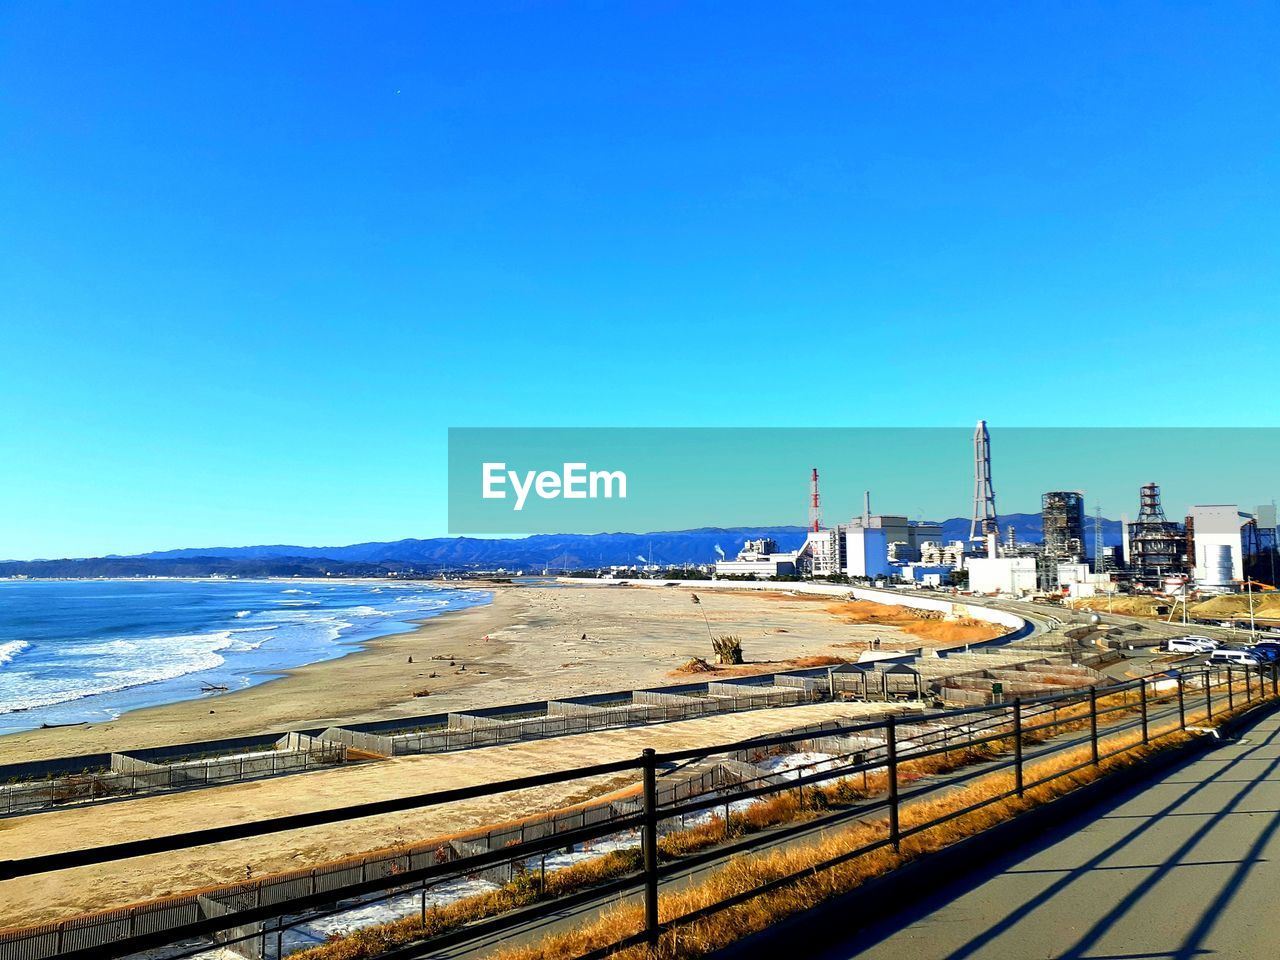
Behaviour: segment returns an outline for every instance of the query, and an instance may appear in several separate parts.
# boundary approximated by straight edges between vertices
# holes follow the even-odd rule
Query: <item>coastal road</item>
[[[839,947],[819,954],[820,960],[969,960],[1103,960],[1190,960],[1203,957],[1245,958],[1275,956],[1277,928],[1275,921],[1280,874],[1280,715],[1273,713],[1241,729],[1238,737],[1119,796],[1106,808],[1070,821],[1032,846],[1014,851],[898,914],[857,931]]]

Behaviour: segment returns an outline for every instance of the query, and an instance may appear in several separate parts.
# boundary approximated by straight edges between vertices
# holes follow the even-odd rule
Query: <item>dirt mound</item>
[[[714,668],[704,659],[695,657],[676,669],[673,673],[680,674],[692,674],[714,672]]]
[[[1250,596],[1246,593],[1217,596],[1200,603],[1194,603],[1189,607],[1192,616],[1214,618],[1223,617],[1248,618],[1250,610]],[[1269,591],[1264,592],[1254,591],[1252,598],[1252,605],[1255,618],[1280,618],[1280,593]]]

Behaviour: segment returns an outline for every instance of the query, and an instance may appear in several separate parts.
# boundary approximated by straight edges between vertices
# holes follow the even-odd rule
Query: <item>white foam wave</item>
[[[23,640],[16,640],[0,643],[0,665],[11,662],[17,655],[30,646],[30,642]]]
[[[309,594],[309,591],[293,588],[289,588],[281,591],[282,593],[287,594]]]
[[[238,639],[234,639],[223,649],[227,652],[248,652],[259,649],[266,640],[261,640],[256,643]]]
[[[225,662],[221,652],[240,642],[228,630],[202,634],[114,640],[96,644],[77,645],[62,652],[75,655],[78,661],[76,676],[39,676],[15,671],[0,677],[0,714],[61,703],[163,681],[217,668]]]
[[[233,682],[239,656],[246,657],[246,668],[261,661],[252,652],[269,642],[272,662],[310,662],[339,654],[343,638],[348,632],[369,631],[377,619],[407,620],[420,611],[451,605],[434,594],[405,595],[396,589],[395,603],[388,597],[336,609],[308,597],[282,598],[265,609],[234,612],[237,620],[252,615],[253,623],[210,632],[148,637],[118,637],[37,645],[35,652],[7,665],[30,645],[25,639],[0,644],[0,714],[37,709],[172,680],[177,691],[197,687],[195,679],[179,679],[217,669],[220,682]],[[306,594],[305,590],[290,588],[283,593]]]

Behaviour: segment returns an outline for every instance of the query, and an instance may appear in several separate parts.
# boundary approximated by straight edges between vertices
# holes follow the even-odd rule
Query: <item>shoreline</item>
[[[113,720],[67,727],[37,728],[0,735],[0,764],[59,756],[73,756],[268,733],[381,717],[378,712],[411,705],[402,715],[427,712],[428,697],[414,698],[414,692],[431,686],[449,689],[453,677],[426,677],[443,662],[430,659],[452,651],[435,649],[436,644],[455,647],[464,663],[474,638],[495,632],[508,615],[511,601],[499,602],[499,590],[486,589],[491,601],[408,622],[414,629],[365,639],[344,655],[265,674],[266,679],[236,691],[128,710]],[[343,681],[341,673],[353,675],[357,682]]]
[[[783,669],[821,657],[829,663],[854,659],[876,639],[883,639],[888,650],[951,646],[951,641],[913,636],[902,623],[867,622],[851,617],[839,599],[772,591],[705,591],[701,607],[691,604],[689,590],[654,586],[532,585],[490,583],[474,586],[492,595],[488,603],[445,612],[416,623],[416,629],[362,641],[360,650],[292,669],[245,689],[129,711],[112,721],[84,726],[29,730],[0,736],[0,764],[107,753],[361,722],[435,715],[480,707],[519,703],[670,684],[691,661],[712,659],[708,632],[731,633],[741,637],[748,663],[733,674]]]

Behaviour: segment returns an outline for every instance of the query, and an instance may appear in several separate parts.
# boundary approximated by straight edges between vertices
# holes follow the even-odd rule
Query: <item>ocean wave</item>
[[[36,711],[79,701],[87,703],[48,715],[60,721],[67,715],[104,714],[196,696],[200,680],[215,678],[217,683],[250,686],[266,673],[343,655],[347,638],[366,638],[388,632],[383,623],[406,622],[439,608],[454,605],[439,591],[417,589],[409,585],[384,585],[375,598],[370,591],[341,589],[339,595],[321,602],[299,587],[279,591],[290,596],[250,594],[243,596],[254,608],[220,613],[219,618],[235,617],[237,624],[181,623],[171,633],[148,636],[144,632],[164,620],[119,618],[109,606],[103,623],[112,623],[111,633],[87,629],[45,644],[44,639],[0,641],[0,715],[27,711],[35,724],[45,717]],[[159,684],[153,693],[133,689]]]
[[[209,633],[110,641],[98,644],[79,645],[75,650],[79,660],[77,676],[46,677],[16,672],[0,677],[0,714],[63,703],[168,680],[220,667],[226,661],[220,652],[240,642],[228,630]]]
[[[244,640],[234,639],[225,647],[221,649],[226,652],[250,652],[259,649],[266,640],[271,638],[266,638],[255,643]]]
[[[24,650],[30,647],[30,642],[23,640],[15,640],[2,643],[0,643],[0,665],[11,662],[16,656]]]

